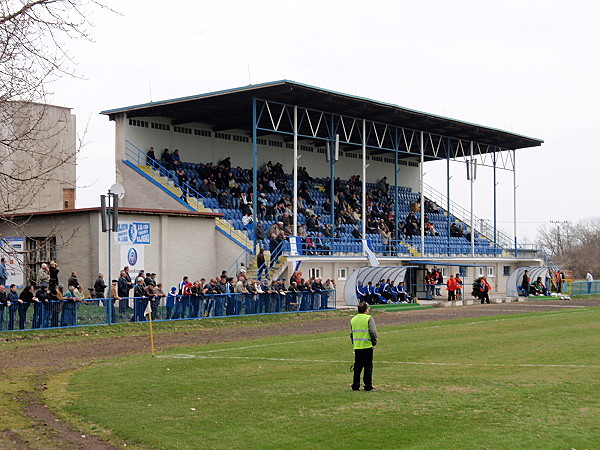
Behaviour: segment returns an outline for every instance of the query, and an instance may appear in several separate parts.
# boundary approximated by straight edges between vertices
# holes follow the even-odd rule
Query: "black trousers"
[[[481,304],[488,303],[489,305],[490,301],[489,296],[487,291],[483,291],[485,292],[481,292],[480,296],[481,300]]]
[[[358,349],[354,350],[355,355],[354,370],[352,389],[357,390],[360,388],[360,379],[361,373],[364,369],[363,381],[365,390],[370,390],[373,388],[372,383],[373,357],[373,347],[366,349]]]

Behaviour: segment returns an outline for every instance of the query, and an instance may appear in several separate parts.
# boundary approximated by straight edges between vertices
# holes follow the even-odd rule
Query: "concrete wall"
[[[123,113],[115,118],[116,134],[116,160],[124,159],[124,140],[128,140],[144,152],[148,151],[150,147],[154,147],[156,156],[160,158],[163,150],[168,147],[171,152],[178,148],[184,162],[217,162],[231,155],[232,164],[244,168],[252,168],[252,146],[248,132],[241,130],[228,130],[220,134],[225,138],[219,138],[211,131],[211,137],[195,135],[194,130],[210,131],[210,127],[206,124],[196,123],[185,124],[184,128],[192,129],[192,134],[176,132],[169,119],[153,117],[132,119],[135,123],[148,125],[144,126],[131,125]],[[281,162],[286,173],[293,173],[293,150],[287,147],[282,136],[270,135],[262,138],[267,140],[267,145],[259,144],[258,166],[260,167],[268,161]],[[326,177],[330,175],[329,166],[323,153],[306,141],[300,141],[299,145],[310,148],[313,152],[300,149],[299,166],[305,166],[312,177]],[[335,165],[335,176],[344,179],[362,173],[362,151],[354,151],[353,154],[358,154],[360,158],[355,158],[342,154]],[[368,162],[367,181],[376,182],[385,175],[392,184],[394,182],[393,163],[380,162],[371,158]],[[416,192],[419,185],[419,171],[417,166],[399,165],[399,185],[410,187]],[[170,131],[151,128],[153,124],[170,125]],[[417,162],[416,157],[403,162]],[[118,171],[116,180],[123,182]],[[282,147],[268,144],[273,143],[281,143]],[[385,157],[394,158],[391,153]]]
[[[144,246],[145,270],[158,273],[157,279],[167,287],[176,286],[185,274],[193,280],[212,277],[226,269],[241,252],[238,246],[223,236],[224,241],[218,236],[213,218],[159,214],[135,214],[121,213],[119,219],[123,221],[150,222],[151,232],[151,243]],[[0,235],[20,237],[33,236],[37,237],[56,236],[57,246],[57,255],[56,260],[61,270],[59,277],[60,283],[66,283],[72,271],[77,271],[82,288],[86,289],[94,285],[98,272],[103,273],[108,281],[108,234],[101,231],[100,211],[83,210],[76,212],[32,216],[19,230],[0,222]],[[125,265],[120,256],[120,246],[112,241],[112,253],[111,278],[118,278],[119,272]]]
[[[120,202],[120,206],[126,207],[178,211],[190,211],[184,206],[150,181],[143,178],[131,168],[123,163],[121,159],[116,161],[117,178],[124,188],[126,193],[124,197]]]
[[[343,294],[346,280],[338,278],[338,269],[346,268],[346,279],[358,268],[370,265],[367,258],[355,257],[341,257],[336,259],[328,258],[303,258],[289,258],[287,264],[288,268],[285,273],[287,284],[298,259],[302,261],[299,270],[303,272],[303,277],[308,279],[311,268],[320,268],[322,280],[332,279],[337,283],[337,304],[344,304]],[[503,270],[504,266],[509,266],[509,274],[521,266],[536,266],[542,263],[538,260],[478,259],[474,261],[458,260],[444,260],[445,263],[456,264],[452,266],[438,266],[446,271],[445,281],[452,274],[458,273],[460,265],[476,264],[486,267],[481,267],[482,273],[486,274],[488,281],[492,287],[492,292],[498,294],[505,294],[508,277],[504,275]],[[471,299],[471,283],[480,276],[480,267],[467,267],[467,275],[464,280],[465,286],[464,293]],[[397,260],[380,258],[379,262],[381,266],[416,265]],[[447,294],[444,288],[441,293],[445,299]],[[488,274],[488,267],[492,269],[492,275]],[[426,269],[430,269],[434,266],[427,265]]]
[[[5,171],[18,177],[33,176],[32,180],[17,182],[9,180],[2,184],[0,199],[2,211],[11,213],[32,212],[64,209],[63,196],[63,189],[75,189],[76,177],[76,119],[69,108],[32,103],[15,102],[3,104],[1,133],[3,141],[8,145],[0,145],[0,163]],[[74,208],[76,204],[70,204],[69,209]]]

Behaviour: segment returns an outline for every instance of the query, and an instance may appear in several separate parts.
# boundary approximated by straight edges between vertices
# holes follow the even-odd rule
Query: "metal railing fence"
[[[59,328],[147,321],[145,312],[149,302],[152,309],[152,319],[157,321],[172,320],[187,320],[214,317],[296,312],[336,309],[336,290],[324,290],[318,291],[304,290],[299,292],[285,291],[268,291],[256,294],[209,294],[203,295],[175,296],[172,304],[164,298],[134,297],[124,298],[120,300],[110,299],[87,299],[79,301],[51,301],[23,303],[0,304],[0,332],[50,328]]]

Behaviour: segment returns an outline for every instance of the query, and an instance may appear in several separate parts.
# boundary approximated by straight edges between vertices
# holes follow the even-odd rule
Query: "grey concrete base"
[[[443,301],[439,301],[436,306],[439,307],[448,307],[453,306],[452,303],[453,302]]]
[[[503,299],[501,298],[493,298],[489,300],[491,301],[489,302],[497,304],[502,303],[503,303]]]
[[[518,297],[514,300],[517,302],[526,302],[526,297]]]
[[[463,301],[461,300],[457,300],[459,301],[453,301],[449,303],[452,303],[452,306],[463,306]]]
[[[466,306],[473,305],[474,303],[474,301],[472,300],[463,300],[463,304]]]

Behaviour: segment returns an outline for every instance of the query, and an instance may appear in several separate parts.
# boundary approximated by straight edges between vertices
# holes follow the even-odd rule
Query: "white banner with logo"
[[[120,267],[130,266],[130,273],[135,274],[139,271],[144,269],[144,245],[120,245],[121,261]]]
[[[119,221],[118,226],[118,231],[114,233],[114,239],[116,244],[125,245],[148,245],[151,243],[150,224],[149,222]]]
[[[24,238],[20,237],[3,237],[0,241],[0,256],[6,258],[6,267],[8,274],[8,278],[6,282],[7,287],[14,283],[17,287],[22,288],[24,284],[24,274],[23,270],[24,264],[23,254],[24,248]]]

